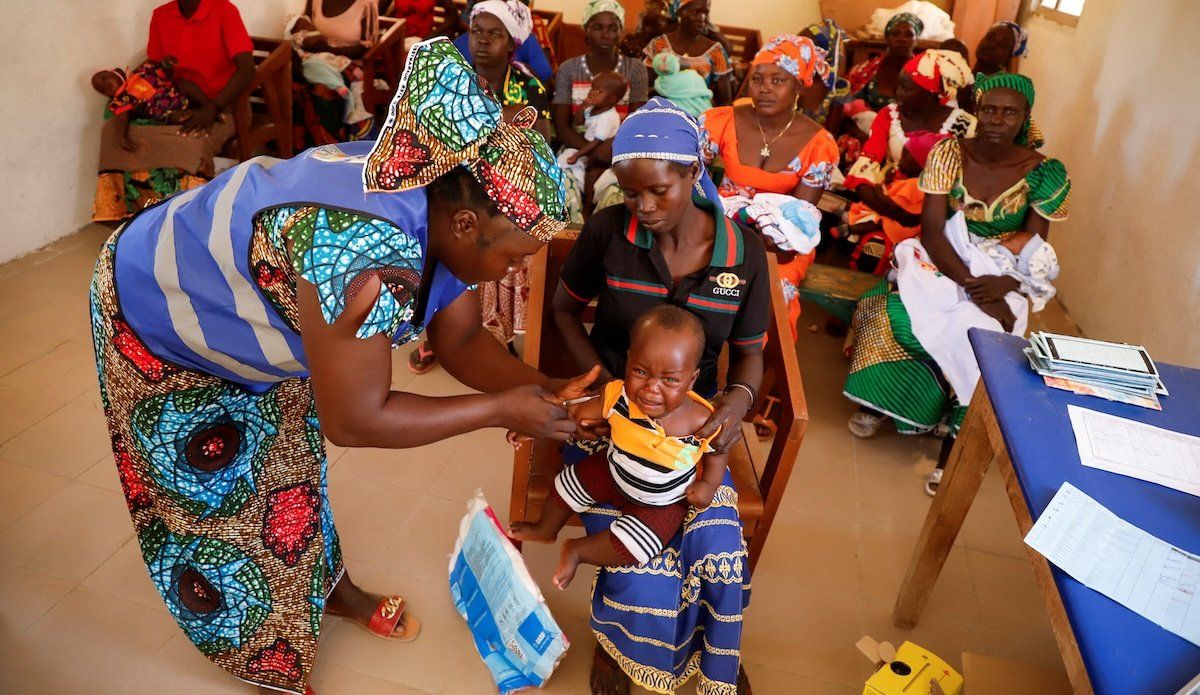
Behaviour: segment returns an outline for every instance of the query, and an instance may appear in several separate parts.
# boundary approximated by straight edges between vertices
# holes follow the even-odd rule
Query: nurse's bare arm
[[[516,357],[481,325],[481,311],[477,292],[464,292],[448,307],[439,312],[429,324],[430,343],[445,369],[463,384],[484,392],[491,392],[527,384],[536,384],[553,394],[558,401],[579,397],[595,379],[599,371],[585,373],[570,379],[551,378],[532,368]]]
[[[562,407],[551,402],[555,396],[533,383],[495,393],[446,397],[431,397],[391,390],[391,338],[381,334],[366,339],[356,338],[356,331],[368,315],[381,287],[378,278],[368,279],[333,323],[325,323],[314,286],[303,280],[296,280],[302,339],[309,364],[318,415],[325,435],[338,446],[403,448],[419,446],[481,428],[503,427],[532,436],[565,440],[576,428]]]

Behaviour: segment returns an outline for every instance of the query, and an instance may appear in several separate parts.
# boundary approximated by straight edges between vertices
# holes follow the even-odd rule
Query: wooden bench
[[[857,304],[862,295],[880,282],[881,277],[849,268],[819,263],[810,266],[804,279],[799,288],[799,295],[801,300],[815,303],[834,316],[849,324]]]
[[[742,429],[748,436],[730,451],[730,471],[739,496],[739,510],[749,551],[748,563],[752,572],[761,553],[793,468],[808,421],[808,414],[796,353],[791,344],[787,312],[781,291],[777,265],[773,256],[768,255],[772,301],[767,343],[764,353],[765,370],[760,400],[750,412],[757,413],[769,401],[776,430],[765,457],[748,423]],[[551,376],[573,376],[575,370],[566,358],[550,309],[550,301],[558,285],[559,272],[579,232],[568,229],[553,240],[534,257],[529,276],[528,317],[523,359],[528,364]],[[510,520],[537,519],[556,476],[563,467],[561,446],[549,439],[523,443],[515,453],[510,512]],[[585,323],[591,323],[593,317],[590,307],[583,316]]]
[[[272,143],[271,154],[283,158],[291,157],[294,152],[292,121],[292,99],[291,84],[292,50],[289,42],[278,39],[252,37],[255,74],[248,85],[234,100],[233,111],[235,134],[221,154],[244,161],[266,150],[267,144]]]
[[[807,274],[799,289],[800,299],[816,304],[832,315],[849,323],[861,296],[881,281],[882,277],[848,268],[815,262],[808,270]],[[1049,332],[1067,335],[1082,336],[1083,332],[1068,314],[1066,308],[1057,297],[1050,301],[1042,311],[1029,314],[1028,330]]]

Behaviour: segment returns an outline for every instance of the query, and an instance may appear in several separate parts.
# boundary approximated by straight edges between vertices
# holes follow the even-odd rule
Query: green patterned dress
[[[852,321],[856,339],[853,363],[843,391],[849,399],[892,417],[901,433],[924,433],[945,421],[956,434],[967,406],[958,402],[937,365],[913,334],[910,319],[894,282],[884,280],[861,298]],[[958,139],[947,139],[933,148],[919,183],[924,193],[948,195],[949,213],[963,212],[969,232],[973,237],[1003,239],[1023,229],[1029,209],[1051,222],[1064,220],[1069,212],[1070,181],[1063,163],[1056,159],[1045,159],[989,204],[970,195],[963,182],[962,150]]]

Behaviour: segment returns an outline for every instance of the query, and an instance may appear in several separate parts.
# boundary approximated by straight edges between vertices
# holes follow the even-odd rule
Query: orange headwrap
[[[795,77],[804,87],[812,84],[814,74],[825,60],[825,52],[814,44],[810,38],[789,34],[774,36],[754,57],[751,65],[776,65]]]

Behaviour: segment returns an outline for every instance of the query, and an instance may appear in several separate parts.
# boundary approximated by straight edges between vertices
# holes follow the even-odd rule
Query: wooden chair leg
[[[916,625],[987,470],[995,456],[987,425],[988,420],[995,417],[985,390],[981,385],[976,391],[947,464],[945,475],[932,502],[894,607],[893,622],[898,628],[909,629]]]
[[[779,403],[779,399],[773,396],[767,396],[759,412],[753,417],[752,422],[753,426],[760,441],[768,441],[773,439],[778,429],[777,423],[770,417],[775,407]]]

